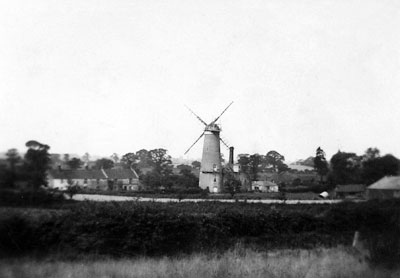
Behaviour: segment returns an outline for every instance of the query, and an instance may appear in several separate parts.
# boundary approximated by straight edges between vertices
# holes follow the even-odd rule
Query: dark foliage
[[[190,170],[186,169],[182,169],[179,175],[170,174],[166,175],[163,175],[154,170],[147,173],[141,176],[141,180],[148,189],[155,190],[159,189],[161,186],[165,188],[162,190],[181,189],[198,188],[199,180]]]
[[[47,186],[46,173],[47,169],[48,170],[50,162],[49,146],[38,142],[33,140],[31,140],[26,143],[28,149],[25,155],[25,170],[27,174],[30,183],[33,189],[37,189],[41,186]]]
[[[325,157],[325,153],[319,146],[316,151],[316,156],[314,159],[314,167],[317,171],[320,176],[320,180],[322,183],[323,179],[323,178],[328,172],[329,171],[328,164]]]
[[[335,246],[339,244],[350,245],[355,231],[360,231],[365,235],[371,249],[371,260],[376,263],[399,261],[400,255],[399,229],[400,201],[388,201],[387,202],[345,203],[333,206],[325,205],[318,206],[306,205],[289,206],[281,205],[270,206],[259,204],[226,204],[215,202],[192,204],[181,203],[173,204],[128,202],[124,203],[84,203],[63,214],[39,218],[35,221],[29,221],[20,215],[10,215],[0,220],[0,247],[2,255],[25,254],[40,252],[55,252],[101,254],[116,256],[155,255],[170,255],[203,251],[223,251],[239,242],[261,249],[280,248],[312,248],[316,246]]]
[[[31,191],[1,190],[0,193],[0,206],[20,206],[24,207],[29,206],[39,206],[44,207],[55,204],[59,204],[63,203],[64,199],[62,193],[54,191],[49,191],[41,190]]]
[[[392,175],[397,175],[399,168],[399,160],[395,157],[391,155],[386,155],[382,157],[375,157],[363,160],[362,178],[364,183],[369,185],[377,181],[385,176]]]
[[[344,184],[361,183],[361,161],[362,157],[358,156],[354,153],[339,152],[332,156],[330,163],[331,165],[330,180],[335,184]]]
[[[98,169],[102,169],[100,168],[106,169],[110,169],[114,167],[114,161],[110,159],[104,158],[96,160],[96,162],[95,167]]]
[[[67,165],[68,165],[70,169],[78,169],[83,165],[83,161],[81,159],[77,158],[72,158],[72,159],[67,161]]]

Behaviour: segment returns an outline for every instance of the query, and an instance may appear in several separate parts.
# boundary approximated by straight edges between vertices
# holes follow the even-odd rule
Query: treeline
[[[380,151],[376,148],[370,148],[362,155],[358,155],[354,153],[338,152],[331,158],[330,162],[331,166],[328,174],[331,181],[337,184],[361,183],[369,185],[383,177],[389,175],[399,175],[399,161],[395,156],[388,154],[381,156]]]
[[[1,256],[57,253],[70,254],[72,258],[78,254],[92,254],[117,256],[158,255],[172,255],[196,252],[213,252],[224,251],[238,243],[261,250],[269,250],[275,248],[311,248],[323,246],[350,245],[355,231],[360,231],[369,246],[373,260],[390,261],[398,262],[400,258],[400,202],[394,200],[384,202],[346,203],[330,206],[295,205],[291,206],[280,205],[244,204],[246,203],[230,204],[205,202],[194,205],[185,203],[173,204],[128,202],[124,203],[85,203],[77,205],[71,210],[63,211],[50,215],[32,218],[21,213],[11,212],[0,219],[0,250]]]
[[[329,186],[334,186],[338,184],[363,184],[370,185],[386,175],[399,175],[400,164],[398,158],[390,154],[381,156],[379,149],[375,148],[368,148],[363,155],[357,155],[356,153],[339,151],[328,161],[322,148],[318,147],[312,161],[314,170],[320,177],[319,181],[307,186],[316,186],[316,184],[321,184]],[[242,154],[238,156],[238,163],[240,164],[242,172],[246,173],[251,180],[257,180],[259,174],[263,172],[275,172],[280,174],[284,174],[290,171],[284,161],[284,156],[275,151],[271,151],[264,155],[255,154],[251,155],[247,154]],[[296,186],[303,185],[301,180],[295,178],[290,185]],[[283,185],[288,185],[290,184],[280,184]]]
[[[171,157],[166,149],[159,148],[148,151],[144,149],[140,150],[135,153],[128,153],[122,156],[120,162],[126,167],[132,167],[139,175],[141,181],[147,189],[158,189],[162,186],[165,190],[178,189],[189,189],[198,188],[198,178],[191,172],[194,168],[200,169],[200,163],[193,163],[193,165],[178,165],[179,173],[174,173]]]
[[[265,155],[257,154],[238,154],[238,163],[241,168],[241,172],[247,174],[251,180],[257,180],[258,174],[265,171],[271,171],[281,173],[289,170],[288,166],[284,163],[285,157],[276,151],[272,150]]]
[[[116,167],[131,168],[137,172],[144,187],[149,190],[154,190],[162,188],[165,190],[190,189],[198,188],[198,177],[192,172],[200,170],[200,162],[195,161],[190,165],[179,165],[175,169],[172,164],[171,157],[166,149],[159,148],[150,150],[142,149],[136,152],[130,152],[120,157],[115,153],[108,158],[103,158],[91,162],[88,152],[81,158],[70,158],[67,153],[62,160],[59,155],[51,155],[49,152],[50,146],[33,140],[26,142],[27,150],[23,158],[16,149],[10,149],[6,154],[6,164],[0,164],[0,186],[12,188],[22,184],[35,190],[42,186],[47,186],[46,171],[51,168],[55,168],[62,164],[69,169],[89,168],[104,169]],[[319,182],[315,180],[308,184],[304,184],[301,180],[294,178],[289,183],[276,180],[283,187],[290,185],[297,187],[304,186],[313,187],[320,185],[328,188],[340,184],[360,183],[369,185],[387,175],[399,175],[399,160],[392,155],[388,154],[381,156],[378,148],[370,148],[362,155],[339,151],[328,161],[323,150],[319,146],[313,159],[314,169],[320,177]],[[265,172],[273,172],[279,175],[284,175],[292,172],[285,163],[285,157],[277,151],[273,150],[264,155],[256,154],[238,154],[238,161],[241,173],[246,175],[249,181],[259,180],[259,174]],[[232,189],[236,192],[240,191],[244,185],[238,183],[238,178],[230,175],[229,171],[224,172],[226,184],[225,188]]]
[[[177,171],[173,171],[174,169],[172,164],[171,157],[165,149],[159,148],[148,151],[144,149],[140,150],[135,153],[128,153],[119,158],[117,154],[112,154],[111,159],[105,158],[96,160],[91,168],[100,169],[107,169],[115,167],[132,168],[138,173],[140,180],[147,190],[152,190],[158,189],[163,186],[165,190],[180,189],[191,189],[198,188],[198,178],[192,171],[200,168],[200,162],[195,161],[190,165],[178,165]],[[26,143],[28,149],[22,158],[17,149],[11,149],[6,152],[6,164],[0,164],[0,188],[11,188],[22,187],[34,190],[47,185],[47,170],[63,166],[64,169],[74,170],[84,168],[89,169],[90,156],[87,152],[82,159],[76,157],[72,158],[66,153],[61,161],[60,155],[51,155],[49,152],[50,146],[31,140]]]

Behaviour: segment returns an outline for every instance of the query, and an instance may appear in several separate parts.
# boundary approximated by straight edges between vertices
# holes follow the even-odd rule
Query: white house
[[[81,170],[66,170],[60,169],[54,170],[49,170],[47,175],[49,187],[61,190],[65,190],[70,186],[78,186],[84,188],[107,190],[139,190],[139,178],[136,172],[132,169],[119,169]]]
[[[253,191],[268,192],[279,192],[279,186],[273,182],[269,181],[252,181],[252,189]]]

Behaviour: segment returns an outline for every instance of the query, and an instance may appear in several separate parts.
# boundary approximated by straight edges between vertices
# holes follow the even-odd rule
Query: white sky
[[[184,108],[185,103],[208,122],[218,115],[231,101],[236,101],[221,119],[223,138],[235,147],[235,153],[264,153],[276,149],[289,161],[314,155],[316,147],[321,146],[329,158],[339,149],[361,154],[369,147],[377,147],[383,152],[400,156],[400,2],[380,0],[295,0],[291,1],[179,0],[158,1],[112,0],[107,1],[53,0],[21,1],[0,1],[0,151],[14,147],[25,152],[24,142],[34,139],[51,146],[51,152],[109,155],[115,152],[121,155],[141,149],[166,148],[173,157],[181,156],[201,133],[203,126]],[[201,158],[202,140],[185,158]]]

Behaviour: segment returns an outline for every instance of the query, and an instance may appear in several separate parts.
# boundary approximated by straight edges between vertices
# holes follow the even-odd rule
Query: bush
[[[30,223],[24,217],[20,216],[10,216],[6,218],[1,220],[0,229],[0,254],[4,256],[10,254],[10,255],[21,254],[25,253],[34,249],[32,243],[34,242],[33,233],[34,235],[34,230]]]
[[[63,195],[61,192],[44,190],[28,191],[4,190],[0,191],[0,205],[3,206],[46,206],[50,205],[63,203],[65,200]]]
[[[217,202],[187,203],[121,202],[99,203],[83,202],[62,214],[39,218],[32,224],[23,216],[0,219],[0,246],[5,253],[11,253],[15,246],[24,247],[18,249],[20,253],[32,253],[45,250],[72,253],[102,254],[116,256],[155,255],[170,255],[188,253],[195,251],[224,251],[238,243],[266,250],[273,248],[313,248],[317,246],[351,245],[355,230],[361,231],[369,241],[372,261],[376,263],[399,260],[400,243],[398,238],[399,232],[400,201],[395,201],[386,202],[343,203],[336,205],[274,205],[235,203],[230,204]]]

